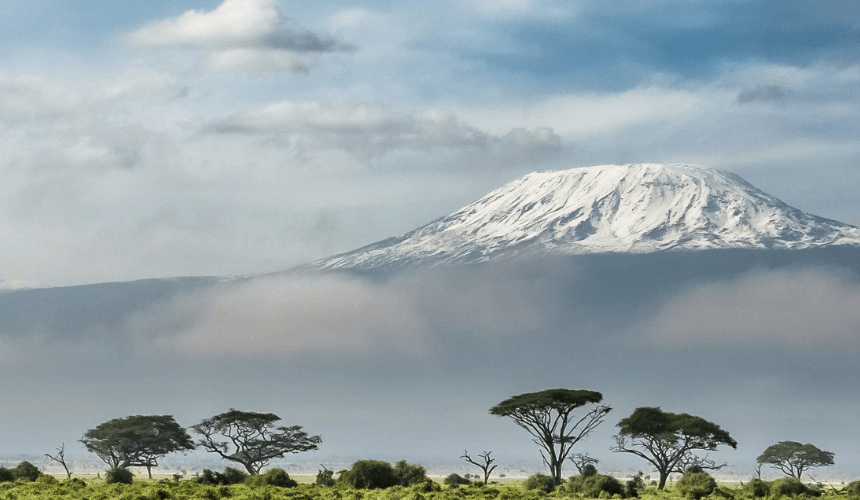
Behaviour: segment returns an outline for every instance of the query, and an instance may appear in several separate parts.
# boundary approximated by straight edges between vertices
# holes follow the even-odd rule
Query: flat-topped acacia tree
[[[226,412],[205,420],[191,428],[203,437],[198,441],[198,445],[207,451],[215,453],[225,459],[243,465],[249,474],[255,475],[274,458],[283,458],[285,454],[316,450],[321,442],[321,436],[310,436],[298,425],[286,427],[282,426],[276,427],[275,423],[282,419],[273,413],[248,412],[231,409]]]
[[[767,448],[757,459],[757,464],[768,464],[773,468],[781,471],[789,476],[800,479],[803,472],[810,469],[823,466],[830,466],[834,464],[834,453],[822,450],[811,444],[803,444],[793,441],[782,441]]]
[[[704,469],[719,469],[727,464],[718,464],[706,457],[699,457],[693,453],[694,450],[713,451],[720,445],[727,445],[735,449],[738,443],[724,430],[718,425],[702,418],[684,413],[680,414],[665,412],[658,407],[642,407],[634,409],[634,413],[618,422],[619,432],[615,437],[616,445],[611,451],[629,453],[639,456],[652,464],[659,473],[658,489],[663,490],[669,474],[673,472],[682,473],[691,466],[698,466]]]
[[[194,449],[194,444],[189,434],[174,419],[171,415],[137,415],[109,420],[86,432],[80,441],[88,451],[93,452],[111,468],[126,468],[132,466],[146,467],[149,476],[151,479],[151,468],[158,466],[158,459],[170,453]]]
[[[562,484],[562,464],[576,443],[585,437],[601,423],[611,407],[599,404],[603,398],[602,393],[586,390],[551,389],[538,392],[521,394],[504,400],[490,409],[492,415],[508,417],[532,435],[534,441],[539,447],[544,462],[548,467],[556,485]],[[574,411],[587,405],[598,405],[579,417],[574,415]]]

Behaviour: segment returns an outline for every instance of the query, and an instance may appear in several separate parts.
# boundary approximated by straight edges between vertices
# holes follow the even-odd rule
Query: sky
[[[187,426],[232,407],[277,414],[324,438],[320,452],[296,459],[328,463],[363,458],[455,463],[462,452],[493,451],[507,466],[540,470],[540,458],[525,432],[487,410],[512,394],[558,387],[601,391],[614,413],[583,446],[607,468],[645,466],[608,451],[615,423],[641,405],[697,414],[723,425],[740,444],[738,450],[719,454],[741,477],[752,475],[756,455],[780,439],[812,442],[834,452],[842,473],[857,478],[858,379],[860,276],[857,253],[805,256],[694,253],[532,262],[406,273],[383,280],[273,273],[412,230],[532,171],[632,162],[680,162],[729,170],[798,209],[860,225],[860,120],[860,5],[853,1],[616,1],[465,0],[458,2],[285,2],[265,0],[109,2],[5,0],[0,25],[0,275],[7,291],[0,295],[0,453],[40,456],[65,442],[76,457],[88,456],[77,440],[91,426],[129,414],[171,414]],[[264,275],[237,281],[149,281],[81,286],[161,277]]]
[[[761,189],[805,211],[849,223],[860,223],[857,119],[860,88],[860,9],[854,1],[638,1],[622,2],[522,0],[442,2],[288,2],[264,0],[118,2],[114,1],[6,0],[0,26],[0,239],[0,277],[7,286],[56,286],[173,276],[234,276],[282,270],[406,232],[473,201],[501,184],[533,171],[628,162],[679,162],[734,171]]]

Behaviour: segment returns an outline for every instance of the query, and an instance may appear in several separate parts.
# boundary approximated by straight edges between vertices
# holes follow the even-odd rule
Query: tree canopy
[[[274,426],[281,418],[272,413],[247,412],[231,409],[191,427],[194,431],[203,437],[197,443],[205,450],[219,455],[223,458],[243,465],[249,474],[255,475],[274,458],[283,458],[285,454],[316,450],[321,442],[321,436],[311,436],[302,430],[301,426]]]
[[[718,425],[699,417],[684,413],[678,414],[663,411],[658,407],[640,407],[618,423],[619,433],[615,436],[616,444],[612,451],[629,453],[639,456],[652,464],[660,475],[658,489],[663,489],[669,474],[673,472],[681,473],[691,466],[699,466],[705,469],[719,469],[727,464],[717,465],[713,460],[695,455],[693,450],[715,451],[719,445],[727,445],[736,449],[737,443],[729,434]]]
[[[109,420],[86,432],[80,441],[89,451],[94,453],[112,468],[126,468],[130,466],[146,467],[151,478],[151,467],[157,466],[157,460],[169,453],[194,449],[194,443],[187,431],[177,423],[171,415],[153,415],[147,416],[137,415]]]
[[[782,441],[768,447],[757,459],[758,464],[769,464],[773,468],[781,471],[787,475],[799,479],[804,471],[821,466],[829,466],[834,464],[834,453],[822,450],[811,444],[803,444],[793,441]]]
[[[544,462],[548,467],[556,485],[561,484],[562,476],[562,464],[571,451],[574,445],[587,435],[602,422],[606,414],[612,409],[608,406],[599,405],[578,418],[572,414],[575,410],[588,404],[599,404],[603,398],[602,393],[585,390],[551,389],[538,392],[521,394],[504,400],[490,409],[492,415],[508,417],[532,435],[534,441],[539,447]]]

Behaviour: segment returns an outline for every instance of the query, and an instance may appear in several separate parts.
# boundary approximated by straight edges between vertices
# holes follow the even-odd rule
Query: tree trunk
[[[253,468],[251,463],[245,463],[239,462],[243,464],[250,475],[257,475],[259,471],[257,471]]]
[[[658,490],[663,490],[667,480],[669,473],[666,471],[661,471],[663,470],[659,471],[659,477]]]
[[[149,464],[147,464],[146,467],[148,473],[148,477],[151,481],[152,478],[151,469],[152,466]]]
[[[556,463],[552,465],[553,470],[553,474],[555,485],[557,486],[561,485],[562,481],[561,475],[562,473],[562,465],[560,461],[556,461]]]

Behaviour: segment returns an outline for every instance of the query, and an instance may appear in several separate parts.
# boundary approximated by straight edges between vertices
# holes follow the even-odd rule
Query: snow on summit
[[[736,175],[712,169],[678,164],[629,164],[587,167],[558,171],[531,173],[509,183],[467,206],[400,237],[392,238],[343,254],[315,262],[313,266],[320,269],[369,269],[386,266],[435,265],[446,263],[470,263],[540,252],[571,254],[733,248],[801,249],[829,245],[860,245],[860,228],[804,213],[759,190]]]

